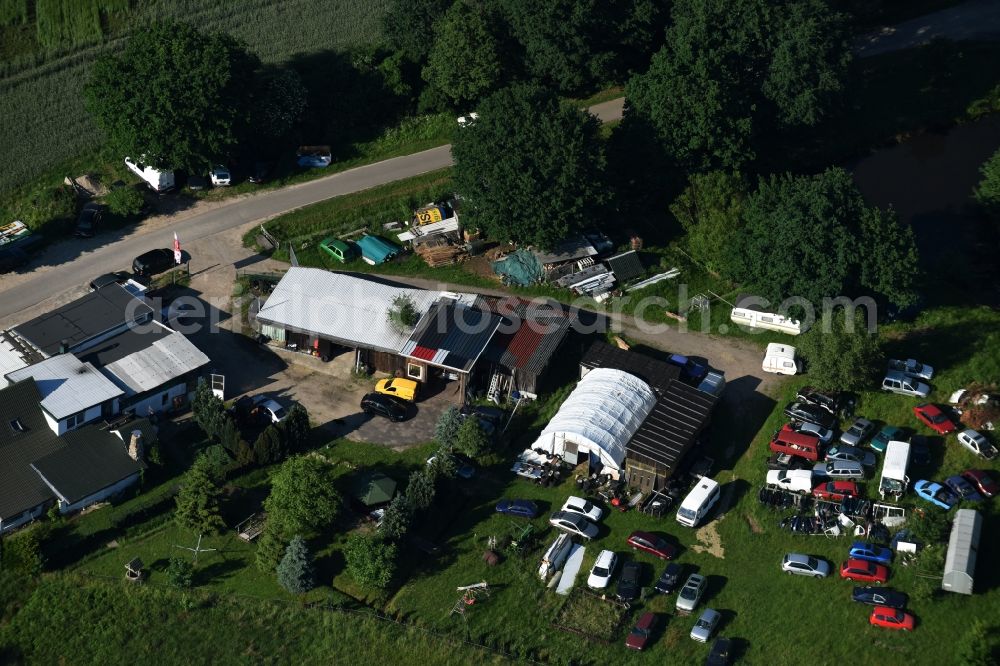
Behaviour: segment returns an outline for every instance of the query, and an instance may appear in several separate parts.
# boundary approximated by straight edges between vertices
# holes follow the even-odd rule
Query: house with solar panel
[[[530,398],[543,388],[550,362],[570,330],[570,318],[558,308],[533,307],[522,299],[500,299],[473,294],[411,288],[380,279],[305,267],[290,267],[255,315],[261,333],[275,345],[298,351],[308,351],[326,360],[343,353],[352,353],[355,368],[413,379],[426,385],[455,384],[452,392],[462,403],[474,394],[486,394],[497,400],[511,396],[515,391]],[[418,315],[414,326],[402,328],[389,316],[399,299],[407,299]]]

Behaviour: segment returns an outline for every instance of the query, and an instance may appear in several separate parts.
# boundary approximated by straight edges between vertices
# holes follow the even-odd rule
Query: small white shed
[[[952,526],[941,588],[942,590],[970,595],[973,593],[974,575],[983,519],[977,511],[970,509],[960,509],[957,513]]]

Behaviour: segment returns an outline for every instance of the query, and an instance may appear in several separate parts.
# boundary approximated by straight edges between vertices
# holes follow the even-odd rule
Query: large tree
[[[433,44],[433,29],[435,24],[455,0],[391,0],[382,18],[383,37],[392,49],[402,52],[408,60],[421,64],[425,62]]]
[[[800,349],[807,362],[805,370],[811,382],[825,389],[841,391],[858,391],[871,389],[877,380],[877,373],[884,360],[877,334],[869,332],[861,310],[852,317],[848,318],[843,310],[836,310],[827,322],[817,321],[809,331],[801,336]]]
[[[688,250],[694,258],[712,270],[728,275],[732,274],[736,260],[732,255],[736,245],[731,240],[740,233],[742,226],[742,208],[749,191],[744,178],[739,173],[709,172],[692,175],[686,188],[670,206],[671,212],[687,233]]]
[[[175,521],[179,526],[196,534],[211,534],[221,531],[225,526],[220,514],[221,491],[215,480],[211,462],[207,456],[199,455],[194,461],[191,468],[184,475],[176,500]]]
[[[485,8],[468,0],[458,0],[435,25],[433,44],[428,57],[428,63],[423,72],[423,77],[437,93],[443,95],[451,105],[460,108],[473,105],[483,96],[496,89],[503,76],[501,61],[500,42],[492,27],[497,19],[487,14]]]
[[[337,516],[341,507],[341,499],[334,486],[328,465],[314,457],[296,456],[285,461],[272,478],[271,492],[264,505],[268,515],[268,528],[282,534],[297,534],[310,535],[329,525]]]
[[[980,205],[985,213],[994,221],[1000,223],[1000,150],[997,150],[980,168],[982,178],[975,190],[974,195],[976,200]]]
[[[156,167],[201,169],[224,154],[236,142],[245,119],[258,60],[232,37],[221,33],[204,34],[185,23],[157,23],[134,32],[122,48],[112,51],[95,61],[85,93],[88,108],[106,134],[109,145],[115,151]]]
[[[535,244],[549,249],[572,232],[592,225],[600,219],[602,206],[608,200],[603,176],[605,160],[596,118],[561,102],[553,93],[534,86],[519,84],[490,95],[480,106],[478,120],[456,133],[453,148],[456,185],[466,201],[466,221],[479,226],[490,238]]]
[[[893,209],[866,208],[862,213],[860,224],[860,269],[859,278],[861,286],[884,297],[888,301],[902,310],[918,302],[917,285],[920,277],[919,258],[912,227],[902,224]]]
[[[676,0],[665,46],[654,56],[647,72],[633,77],[627,84],[626,122],[631,115],[650,125],[666,153],[678,165],[686,170],[735,169],[755,159],[756,141],[775,114],[780,125],[813,125],[824,116],[845,78],[848,51],[841,27],[843,19],[818,0],[786,0],[776,4],[767,0]]]

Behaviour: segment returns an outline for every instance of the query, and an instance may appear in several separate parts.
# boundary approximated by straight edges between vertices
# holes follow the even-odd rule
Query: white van
[[[889,441],[885,453],[883,466],[879,486],[879,495],[885,499],[886,494],[899,497],[906,493],[910,480],[907,474],[910,455],[910,443],[902,441]]]
[[[802,365],[800,360],[796,358],[796,348],[791,346],[778,343],[769,343],[762,364],[762,371],[778,374],[793,375],[802,372]]]
[[[695,527],[707,514],[720,498],[720,485],[715,481],[706,477],[702,477],[697,484],[684,499],[676,514],[677,523],[690,527]]]
[[[128,157],[123,160],[126,167],[137,175],[148,184],[150,188],[157,192],[164,192],[174,188],[175,184],[175,177],[173,171],[161,171],[149,166],[146,166],[141,163],[142,158],[137,162]]]
[[[769,486],[797,493],[810,493],[813,488],[812,480],[813,476],[812,470],[769,470],[766,475],[766,484]]]
[[[731,312],[730,319],[733,323],[753,329],[763,329],[776,331],[792,335],[798,335],[805,330],[799,320],[791,319],[776,313],[765,312],[750,308],[740,307],[734,307]]]

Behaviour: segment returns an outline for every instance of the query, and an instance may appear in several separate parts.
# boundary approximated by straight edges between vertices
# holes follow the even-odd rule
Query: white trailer
[[[891,441],[887,444],[879,487],[880,496],[884,498],[887,494],[897,497],[902,496],[907,490],[910,480],[907,474],[907,470],[910,456],[910,443],[901,441]]]
[[[124,162],[127,168],[140,177],[152,189],[156,192],[164,192],[174,188],[175,184],[175,176],[173,171],[169,170],[159,170],[142,163],[143,157],[136,161],[129,157],[125,157]]]
[[[796,358],[796,348],[789,345],[785,345],[778,343],[769,343],[762,364],[762,370],[768,372],[776,374],[793,375],[802,372],[802,361]]]

